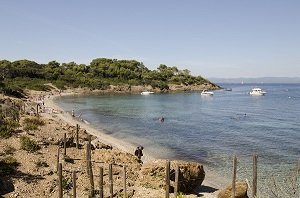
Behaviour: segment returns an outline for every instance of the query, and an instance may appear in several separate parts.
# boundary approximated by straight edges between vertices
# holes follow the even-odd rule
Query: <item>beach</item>
[[[81,94],[80,91],[69,90],[62,93],[57,91],[45,92],[30,92],[30,100],[31,106],[43,96],[43,101],[46,111],[40,113],[39,116],[46,124],[36,131],[32,132],[24,132],[16,137],[13,137],[8,140],[1,141],[1,147],[3,148],[12,142],[17,151],[13,155],[17,159],[20,164],[18,169],[20,173],[27,176],[22,179],[18,177],[12,179],[16,190],[3,196],[6,197],[57,197],[57,192],[56,182],[57,176],[55,173],[58,148],[57,143],[62,140],[64,133],[69,137],[73,137],[77,123],[80,127],[80,141],[83,145],[88,134],[92,135],[93,139],[97,139],[105,145],[113,149],[97,149],[92,151],[94,172],[96,176],[95,180],[97,180],[97,172],[99,166],[103,166],[105,171],[107,171],[109,162],[115,164],[117,173],[116,174],[115,187],[116,191],[122,191],[122,181],[120,177],[121,172],[124,165],[128,166],[129,175],[131,175],[128,180],[129,186],[128,191],[135,195],[132,196],[137,198],[146,197],[164,197],[164,190],[147,188],[141,186],[139,170],[144,169],[142,167],[159,159],[149,155],[145,150],[142,158],[143,164],[140,164],[134,155],[134,151],[137,145],[133,145],[119,139],[117,139],[91,127],[91,126],[79,118],[72,117],[71,113],[65,111],[55,104],[54,100],[58,97],[69,95]],[[61,148],[60,150],[60,158],[64,171],[65,177],[70,179],[72,171],[76,170],[78,176],[77,183],[79,197],[88,197],[89,179],[85,173],[85,149],[77,149],[73,147],[67,149],[67,156],[73,159],[77,159],[72,163],[68,163],[64,161]],[[225,187],[228,183],[227,179],[220,177],[211,170],[204,166],[205,176],[202,186],[198,188],[198,193],[204,197],[216,197],[219,189]],[[20,144],[18,138],[22,135],[26,135],[35,140],[41,145],[41,150],[37,153],[28,153],[22,150],[18,150]],[[48,165],[44,167],[39,167],[35,164],[39,162],[43,162]],[[191,194],[184,197],[197,197],[197,195]],[[71,194],[71,189],[64,193]],[[108,190],[108,187],[104,187]]]

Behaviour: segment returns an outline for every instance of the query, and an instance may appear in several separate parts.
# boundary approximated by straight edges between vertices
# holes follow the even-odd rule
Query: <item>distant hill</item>
[[[300,77],[262,77],[258,78],[209,78],[210,81],[216,83],[300,83]]]

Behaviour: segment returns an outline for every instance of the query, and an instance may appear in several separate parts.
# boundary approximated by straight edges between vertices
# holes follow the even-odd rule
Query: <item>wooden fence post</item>
[[[109,164],[109,179],[110,193],[110,198],[113,198],[113,179],[112,168],[112,164]]]
[[[63,197],[63,193],[62,180],[62,165],[63,164],[59,163],[58,176],[59,176],[58,181],[59,185],[58,183],[59,191],[59,198],[62,198]]]
[[[73,198],[76,198],[76,178],[77,180],[76,175],[76,171],[73,171]]]
[[[89,172],[90,182],[90,193],[91,197],[94,197],[95,196],[94,185],[93,173],[92,168],[92,164],[90,159],[89,164],[89,168],[90,174]]]
[[[237,159],[236,154],[233,159],[233,173],[232,188],[232,198],[235,198],[235,192],[236,188],[235,190],[236,184],[236,177],[237,163]]]
[[[257,156],[255,153],[253,156],[253,190],[252,194],[253,198],[255,198],[257,195]]]
[[[86,147],[86,165],[87,169],[86,169],[88,176],[90,172],[89,169],[89,161],[90,157],[88,156],[90,155],[89,146],[87,142]]]
[[[166,193],[165,197],[168,198],[169,198],[170,183],[170,162],[168,159],[166,162],[166,182],[165,180],[166,184]]]
[[[64,143],[64,155],[66,155],[66,144],[67,146],[66,141],[67,143],[66,137],[66,133],[64,133],[64,141],[63,139]]]
[[[77,123],[76,128],[76,148],[79,149],[79,134],[78,136],[79,132],[79,126]]]
[[[100,198],[103,198],[103,167],[100,167],[99,176],[99,194]]]
[[[177,164],[175,171],[175,180],[174,193],[174,197],[177,198],[179,183],[179,174],[180,172],[179,167]]]
[[[124,192],[124,198],[127,198],[127,194],[126,181],[126,165],[124,165],[123,168],[123,178]]]
[[[59,168],[60,154],[60,148],[58,145],[57,156],[57,174],[59,172]]]
[[[88,135],[88,142],[86,146],[86,158],[87,172],[88,176],[90,173],[90,169],[89,171],[90,167],[91,163],[90,164],[91,158],[91,135]]]
[[[36,116],[39,116],[39,104],[37,104],[36,107]]]

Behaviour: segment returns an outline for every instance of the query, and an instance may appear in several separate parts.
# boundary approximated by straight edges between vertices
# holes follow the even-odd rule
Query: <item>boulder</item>
[[[175,169],[178,164],[180,170],[179,179],[179,191],[185,193],[191,193],[196,187],[201,185],[205,177],[205,173],[204,169],[202,165],[196,162],[176,161],[172,161],[170,169],[170,180],[173,181],[175,180]],[[144,164],[141,170],[142,177],[140,182],[142,186],[157,189],[165,187],[165,182],[166,168],[165,170],[166,162],[163,160],[158,160]],[[171,193],[173,190],[174,182],[171,182]]]
[[[238,181],[240,182],[236,182],[236,189],[235,198],[248,198],[247,194],[248,186],[246,182],[244,181]],[[225,189],[224,189],[219,192],[218,197],[219,198],[232,198],[232,185],[227,186]]]

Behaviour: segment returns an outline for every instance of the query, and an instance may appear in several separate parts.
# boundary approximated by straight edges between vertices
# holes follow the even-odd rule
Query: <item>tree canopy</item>
[[[65,86],[74,87],[89,87],[93,89],[106,89],[108,85],[112,84],[113,85],[127,84],[132,85],[149,85],[160,88],[161,90],[168,89],[168,84],[199,85],[210,82],[200,76],[194,76],[190,75],[190,71],[186,69],[180,70],[175,66],[170,67],[163,64],[159,65],[156,70],[150,70],[141,62],[134,60],[122,60],[103,58],[97,58],[92,60],[89,65],[82,64],[78,64],[74,62],[64,63],[60,63],[56,61],[51,61],[46,64],[40,64],[30,60],[19,60],[11,62],[7,60],[0,60],[0,83],[1,85],[10,83],[10,85],[17,81],[22,81],[23,87],[38,82],[51,82],[62,88]],[[41,86],[37,89],[43,89],[43,83],[38,83]]]

